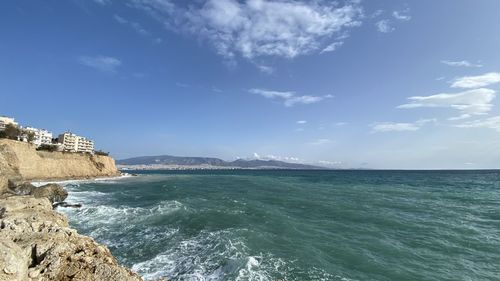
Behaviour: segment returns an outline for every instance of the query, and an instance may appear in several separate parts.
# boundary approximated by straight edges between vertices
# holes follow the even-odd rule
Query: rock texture
[[[115,162],[111,157],[106,156],[85,154],[41,151],[37,151],[33,145],[27,143],[4,139],[0,139],[0,189],[5,189],[5,179],[12,179],[16,177],[26,181],[39,180],[52,180],[75,179],[115,176],[119,175]]]
[[[95,242],[92,238],[81,235],[69,227],[66,217],[53,210],[53,203],[64,201],[68,194],[61,186],[54,184],[36,187],[27,182],[34,180],[75,179],[114,176],[120,175],[113,159],[106,156],[89,155],[70,153],[36,151],[34,145],[10,140],[0,139],[0,281],[9,280],[79,280],[117,280],[129,281],[142,280],[138,275],[119,265],[106,247]]]
[[[80,235],[74,230],[68,227],[68,220],[62,215],[52,210],[52,205],[47,198],[36,198],[32,196],[9,196],[0,200],[0,280],[115,280],[122,280],[127,281],[142,280],[139,276],[127,269],[120,266],[107,248],[95,242],[92,238]]]

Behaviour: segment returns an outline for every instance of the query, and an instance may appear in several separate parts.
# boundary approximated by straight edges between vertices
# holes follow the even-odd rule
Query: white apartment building
[[[18,126],[18,124],[19,123],[15,122],[15,119],[10,117],[4,116],[0,116],[0,131],[4,130],[6,126],[6,125],[11,124]]]
[[[36,146],[40,146],[43,144],[47,144],[47,145],[52,143],[52,139],[53,135],[52,133],[44,129],[40,129],[31,127],[26,127],[22,129],[28,133],[33,133],[34,137],[32,143],[36,145]],[[27,142],[27,136],[25,136],[26,140]]]
[[[78,136],[70,132],[66,132],[64,133],[59,135],[58,138],[58,142],[62,144],[65,151],[78,152],[86,152],[93,153],[94,149],[94,142],[84,137]]]

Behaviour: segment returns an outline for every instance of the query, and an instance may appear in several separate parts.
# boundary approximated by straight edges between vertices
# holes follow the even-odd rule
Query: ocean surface
[[[60,210],[69,216],[71,225],[80,233],[91,236],[99,242],[106,244],[121,263],[137,272],[147,280],[163,277],[173,280],[287,280],[496,280],[500,280],[500,171],[211,171],[156,171],[152,172],[137,172],[140,176],[108,181],[66,183],[70,194],[68,202],[84,203],[81,209],[64,208]]]

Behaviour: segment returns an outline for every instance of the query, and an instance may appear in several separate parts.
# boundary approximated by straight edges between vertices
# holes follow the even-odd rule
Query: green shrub
[[[109,156],[109,152],[105,152],[101,150],[97,150],[99,151],[94,151],[95,156],[96,155]]]
[[[42,151],[46,151],[53,152],[58,150],[58,146],[56,145],[47,144],[44,144],[40,145],[37,149],[37,150]]]

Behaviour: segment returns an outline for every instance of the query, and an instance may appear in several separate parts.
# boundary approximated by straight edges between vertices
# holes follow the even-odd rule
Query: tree
[[[26,136],[27,142],[31,143],[35,140],[35,136],[34,132],[28,131],[24,131],[24,133]]]
[[[17,140],[18,138],[21,134],[21,130],[15,125],[11,124],[7,124],[4,129],[3,134],[5,137],[6,138],[10,139]]]

